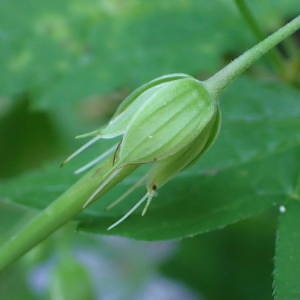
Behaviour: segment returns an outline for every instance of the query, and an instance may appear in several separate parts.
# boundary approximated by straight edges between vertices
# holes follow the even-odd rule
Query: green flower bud
[[[181,73],[172,74],[159,77],[143,85],[135,90],[122,101],[112,118],[106,127],[93,131],[89,133],[77,136],[77,138],[81,138],[91,136],[100,136],[103,138],[110,138],[122,135],[125,131],[127,125],[140,106],[148,97],[154,90],[153,88],[159,86],[164,83],[180,79],[187,78],[192,78],[191,76]]]
[[[176,153],[192,142],[206,126],[213,116],[216,110],[216,104],[210,97],[203,85],[199,82],[192,78],[185,78],[161,84],[148,90],[136,99],[133,103],[138,102],[143,98],[143,102],[136,111],[128,123],[124,133],[123,138],[118,155],[117,163],[121,165],[136,163],[142,163],[158,161]],[[145,95],[148,98],[144,99]]]
[[[218,106],[215,114],[198,136],[192,143],[184,148],[180,151],[164,160],[155,163],[148,176],[148,180],[147,189],[150,192],[160,187],[177,174],[184,169],[188,167],[192,164],[211,147],[219,133],[221,122],[221,116],[220,111]]]
[[[94,138],[70,156],[66,161],[71,159],[92,144],[102,138],[114,138],[120,136],[121,140],[118,144],[82,168],[78,170],[80,172],[95,164],[100,160],[114,152],[111,169],[99,187],[88,200],[87,204],[94,200],[98,193],[107,187],[114,178],[119,175],[123,168],[148,163],[153,163],[153,167],[139,183],[147,183],[147,194],[119,220],[108,229],[113,228],[126,218],[143,203],[147,203],[142,213],[145,213],[155,193],[156,189],[164,184],[182,170],[191,164],[207,150],[214,141],[219,131],[221,121],[219,108],[217,102],[210,95],[203,83],[190,76],[183,74],[172,74],[160,77],[138,88],[123,101],[106,127],[78,137],[94,136]],[[132,187],[113,203],[111,207],[118,203],[136,188],[138,184]]]

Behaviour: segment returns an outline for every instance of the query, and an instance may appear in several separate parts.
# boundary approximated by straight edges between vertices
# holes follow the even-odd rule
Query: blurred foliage
[[[58,128],[55,128],[50,116],[44,112],[32,111],[29,110],[30,95],[18,97],[20,98],[0,120],[0,138],[2,141],[0,149],[1,164],[0,173],[0,177],[10,177],[26,170],[30,168],[34,168],[40,165],[44,160],[49,160],[57,155],[59,151],[57,151],[62,143],[60,139]]]
[[[186,239],[182,241],[181,246],[176,254],[162,266],[162,271],[166,274],[184,282],[204,296],[204,299],[211,299],[238,300],[242,299],[249,300],[253,299],[262,300],[272,299],[272,264],[274,252],[274,244],[276,221],[273,214],[264,214],[263,216],[257,217],[209,234],[205,234],[191,239]]]
[[[23,268],[18,265],[16,265],[6,272],[2,272],[0,275],[0,288],[1,296],[5,295],[6,299],[17,300],[23,299],[26,300],[32,300],[39,299],[33,292],[30,288],[26,279],[27,273],[29,271]]]
[[[99,127],[113,112],[118,103],[134,88],[159,75],[174,72],[185,72],[202,79],[206,78],[231,59],[255,43],[255,39],[234,5],[233,1],[218,0],[214,1],[194,0],[166,1],[111,0],[19,1],[1,0],[0,5],[0,241],[2,243],[35,214],[35,210],[44,208],[77,179],[71,171],[110,145],[106,141],[64,169],[58,169],[58,162],[81,143],[72,136]],[[220,231],[181,241],[177,253],[161,268],[164,273],[184,283],[206,299],[271,299],[272,264],[275,228],[275,216],[273,207],[284,206],[287,212],[280,216],[276,249],[275,290],[278,299],[295,299],[299,294],[299,233],[297,229],[298,209],[294,199],[299,199],[300,116],[299,95],[299,47],[295,38],[289,40],[281,49],[286,56],[286,83],[271,73],[262,59],[247,75],[235,82],[224,94],[221,100],[224,123],[220,137],[213,149],[198,163],[163,188],[145,217],[134,216],[110,233],[148,240],[179,238],[214,230],[266,211],[272,211],[250,221],[244,221]],[[70,260],[53,259],[53,255],[61,256],[60,250],[61,238],[72,248],[91,247],[99,255],[110,253],[115,261],[130,259],[124,253],[124,246],[106,244],[65,231],[60,238],[52,237],[28,254],[24,260],[0,276],[0,294],[9,299],[46,299],[53,290],[47,295],[34,289],[34,284],[28,283],[33,271],[40,267],[52,276],[52,287],[83,284],[83,291],[91,292],[89,283],[85,284],[71,270],[77,269],[85,274],[85,266],[70,254]],[[135,173],[111,193],[87,209],[79,218],[80,230],[107,234],[106,227],[119,217],[144,191],[139,191],[118,208],[108,212],[103,210],[104,206],[136,181],[141,173]],[[300,12],[299,0],[246,1],[267,34]],[[156,264],[145,263],[144,249],[133,252],[130,263],[119,264],[125,270],[134,264],[134,257],[139,265],[131,275],[136,279],[124,278],[122,291],[132,300],[133,292],[155,273]],[[48,263],[53,268],[48,272]],[[64,289],[58,291],[64,295]]]
[[[69,299],[80,300],[84,299],[89,300],[94,299],[92,288],[89,275],[84,267],[70,255],[64,251],[64,252],[61,256],[58,263],[53,271],[52,278],[49,289],[50,299],[54,300],[61,299]]]
[[[0,242],[2,243],[16,231],[27,221],[32,217],[34,216],[34,212],[25,207],[20,206],[6,201],[1,201],[0,204],[0,218],[1,222],[0,233]]]
[[[120,87],[127,86],[132,88],[159,75],[178,71],[196,74],[215,71],[222,60],[223,55],[229,52],[235,55],[249,44],[248,40],[252,38],[232,3],[220,0],[211,2],[191,0],[171,1],[122,1],[116,0],[90,1],[76,0],[39,2],[35,0],[27,0],[20,3],[15,1],[3,0],[0,5],[1,35],[1,71],[0,75],[1,87],[0,94],[9,96],[26,91],[32,92],[34,105],[40,107],[52,107],[77,102],[91,95],[109,93]],[[254,9],[269,30],[278,27],[286,18],[296,15],[299,6],[297,1],[275,1],[272,5],[256,0]]]

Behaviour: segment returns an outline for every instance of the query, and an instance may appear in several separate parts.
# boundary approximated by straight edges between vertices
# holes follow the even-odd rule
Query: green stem
[[[245,1],[246,0],[235,0],[235,3],[245,21],[257,39],[257,41],[260,41],[264,39],[265,35],[262,30]],[[274,68],[280,73],[282,72],[284,68],[283,63],[283,58],[279,51],[277,49],[273,49],[269,52],[268,56]]]
[[[12,263],[17,259],[46,238],[53,232],[72,218],[81,212],[87,200],[101,183],[107,174],[100,173],[99,166],[96,166],[63,194],[45,209],[42,211],[27,224],[0,248],[0,270]],[[110,182],[98,195],[99,196],[105,193],[106,191],[119,182],[136,168],[135,166],[129,166],[123,168],[121,172],[114,178]],[[110,167],[111,161],[107,160],[101,164],[101,167]],[[106,162],[106,166],[102,165]]]
[[[272,34],[259,43],[254,46],[237,58],[227,65],[222,69],[214,75],[204,82],[204,83],[213,97],[217,97],[222,90],[238,76],[250,67],[253,63],[270,50],[286,38],[291,35],[295,32],[300,28],[300,15]]]

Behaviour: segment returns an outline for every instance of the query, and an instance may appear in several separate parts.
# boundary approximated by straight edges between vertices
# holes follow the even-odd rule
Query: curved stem
[[[213,97],[217,97],[222,90],[238,76],[250,67],[253,63],[270,50],[286,38],[291,35],[295,32],[300,28],[300,14],[290,22],[266,38],[262,41],[251,48],[245,52],[207,80],[203,82]]]
[[[265,35],[263,31],[245,1],[246,0],[235,0],[235,3],[246,23],[257,39],[257,41],[260,41],[264,39]],[[275,68],[280,74],[284,68],[282,58],[283,60],[282,54],[281,56],[280,52],[276,49],[275,48],[270,51],[268,56],[274,68]]]
[[[107,173],[100,173],[99,166],[96,166],[76,183],[64,193],[45,209],[42,211],[27,224],[0,248],[0,270],[1,270],[13,262],[28,251],[37,244],[49,236],[53,232],[72,218],[82,211],[83,208],[86,201],[107,175]],[[134,170],[137,166],[129,166],[123,168],[121,172],[109,182],[105,188],[99,192],[98,196],[104,194],[109,189],[120,181]],[[111,159],[106,161],[107,166],[102,164],[100,167],[110,167]]]

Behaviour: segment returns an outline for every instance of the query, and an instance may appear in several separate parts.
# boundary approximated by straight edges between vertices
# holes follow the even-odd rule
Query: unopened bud
[[[143,213],[145,213],[157,189],[195,161],[211,146],[218,134],[221,121],[218,103],[211,96],[203,83],[186,74],[172,74],[160,77],[138,88],[123,101],[106,127],[81,136],[94,136],[94,138],[69,158],[72,158],[95,142],[102,138],[110,138],[121,137],[120,142],[112,148],[114,152],[111,170],[98,188],[88,200],[87,204],[91,202],[122,170],[128,166],[136,166],[147,163],[152,163],[153,167],[141,182],[147,185],[147,194],[120,219],[108,229],[114,228],[142,204],[146,203]],[[134,185],[110,206],[111,207],[122,200],[138,186]],[[87,165],[89,167],[96,163],[100,160],[96,159]],[[86,166],[79,170],[86,170]],[[99,159],[104,157],[100,154]]]

